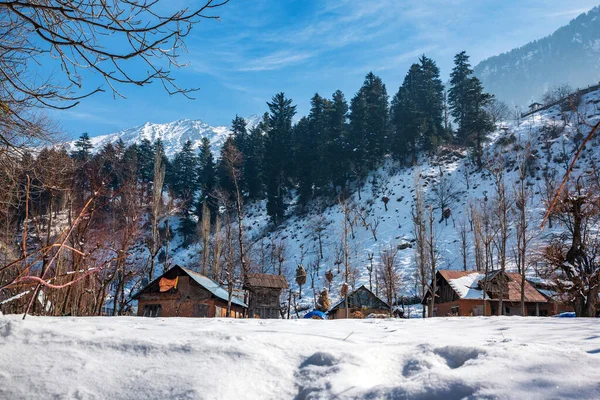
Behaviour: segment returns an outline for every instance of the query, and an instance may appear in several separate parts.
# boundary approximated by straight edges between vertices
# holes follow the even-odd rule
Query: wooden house
[[[349,311],[348,313],[350,317],[355,312],[359,312],[365,317],[371,314],[390,314],[390,306],[384,301],[378,297],[370,290],[363,285],[352,292],[348,294],[348,305]],[[330,319],[341,319],[345,318],[345,299],[343,298],[328,310],[327,314]]]
[[[503,301],[504,315],[521,315],[521,275],[517,273],[494,271],[486,274],[476,271],[439,270],[436,274],[436,293],[433,311],[433,316],[483,316],[498,315],[500,293],[503,292]],[[535,288],[527,279],[525,285],[525,316],[545,316],[557,314],[558,305]],[[422,302],[425,307],[431,300],[431,292],[427,292]],[[484,308],[484,292],[485,294],[485,311]]]
[[[227,290],[210,278],[183,267],[175,266],[153,281],[132,297],[138,301],[138,316],[159,317],[225,317],[228,303],[228,294]],[[231,306],[231,316],[237,318],[243,317],[247,308],[247,304],[234,294]]]
[[[281,317],[281,306],[280,301],[281,291],[288,288],[288,284],[285,277],[280,275],[264,274],[247,274],[244,283],[244,287],[248,292],[248,314],[249,318],[258,317],[262,319],[277,319]]]

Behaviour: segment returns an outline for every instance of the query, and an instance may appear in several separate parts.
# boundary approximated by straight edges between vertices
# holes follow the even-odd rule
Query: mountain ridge
[[[474,67],[475,74],[482,82],[486,90],[502,100],[525,107],[529,102],[539,100],[543,93],[553,86],[567,83],[577,89],[600,81],[600,11],[600,6],[596,6],[587,12],[581,14],[562,27],[547,36],[501,54],[487,58]]]
[[[231,132],[229,127],[225,126],[212,126],[201,119],[195,119],[185,118],[165,123],[159,123],[147,122],[143,124],[112,133],[90,137],[94,150],[98,150],[108,143],[114,143],[121,139],[128,146],[141,143],[145,139],[154,142],[158,139],[162,140],[165,150],[165,155],[169,158],[173,158],[187,140],[191,140],[194,148],[199,147],[203,138],[206,137],[210,140],[212,152],[217,155],[225,141]],[[249,129],[255,126],[260,121],[260,117],[256,115],[252,115],[244,119],[247,121]],[[70,150],[74,149],[75,141],[67,143],[67,148]]]

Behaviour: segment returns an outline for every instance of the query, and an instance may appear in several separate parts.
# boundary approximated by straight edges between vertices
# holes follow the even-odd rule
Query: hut
[[[529,112],[534,112],[542,108],[543,106],[543,104],[536,102],[534,102],[528,106],[529,110]]]
[[[285,277],[281,275],[251,273],[246,275],[244,282],[244,289],[248,291],[248,314],[249,318],[253,318],[257,317],[263,319],[277,319],[281,317],[281,306],[280,301],[281,291],[288,288],[288,284]]]
[[[228,291],[212,279],[186,268],[174,266],[134,295],[133,299],[138,301],[137,316],[158,317],[225,317],[228,303]],[[231,303],[231,317],[240,318],[244,316],[247,306],[234,292]]]
[[[438,270],[436,274],[436,293],[432,316],[489,316],[498,314],[500,294],[502,292],[504,315],[521,315],[521,274],[510,272],[492,271],[487,274],[475,271]],[[525,316],[547,316],[556,313],[556,304],[538,290],[526,279],[525,286]],[[431,300],[431,292],[428,291],[421,302],[425,307]]]
[[[363,318],[368,316],[370,314],[389,314],[391,308],[387,303],[378,297],[370,290],[363,285],[358,288],[354,291],[348,294],[348,314],[349,316],[361,314]],[[328,310],[327,314],[330,319],[340,319],[345,318],[345,299],[343,298]]]

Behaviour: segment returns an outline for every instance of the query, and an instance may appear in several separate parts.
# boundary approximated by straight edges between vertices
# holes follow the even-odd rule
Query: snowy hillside
[[[526,107],[532,101],[539,101],[542,94],[552,86],[568,83],[573,87],[583,87],[600,80],[600,65],[597,61],[600,57],[600,5],[588,12],[582,14],[549,36],[527,44],[521,47],[485,60],[478,64],[474,69],[476,75],[482,82],[487,91],[496,95],[499,99]]]
[[[114,143],[120,139],[128,146],[146,139],[153,143],[160,138],[164,145],[165,153],[168,158],[173,158],[187,140],[191,140],[193,144],[194,148],[198,148],[203,137],[209,137],[213,153],[217,155],[222,145],[230,133],[229,127],[223,126],[212,126],[201,120],[182,119],[177,121],[161,124],[149,122],[143,125],[131,128],[119,132],[93,137],[91,139],[94,149],[98,149],[108,143]],[[252,115],[246,119],[249,128],[255,125],[260,121],[259,117]],[[75,142],[73,141],[67,145],[72,148]]]
[[[440,223],[441,210],[434,208],[434,223],[440,254],[440,268],[463,269],[459,231],[461,224],[468,224],[468,210],[470,203],[479,206],[494,198],[494,186],[490,173],[485,169],[477,170],[464,152],[447,149],[441,151],[439,156],[422,158],[416,167],[400,167],[389,159],[382,168],[369,175],[359,193],[354,193],[349,203],[360,211],[363,222],[372,227],[377,225],[375,234],[358,221],[354,229],[354,239],[350,238],[351,262],[355,272],[354,288],[369,282],[367,267],[370,263],[369,255],[374,254],[374,263],[377,268],[380,252],[386,248],[400,246],[398,262],[404,273],[403,293],[414,293],[414,250],[410,246],[414,238],[411,211],[414,204],[415,178],[419,173],[426,200],[430,200],[435,183],[443,179],[452,184],[458,193],[457,200],[450,205],[451,217]],[[540,231],[539,227],[545,210],[543,203],[544,188],[543,171],[555,173],[555,180],[561,180],[581,134],[590,131],[587,125],[577,123],[577,115],[572,112],[565,114],[566,122],[561,121],[561,107],[557,106],[518,121],[506,121],[492,136],[492,142],[486,147],[487,158],[499,157],[503,165],[506,185],[511,192],[519,174],[513,165],[517,146],[530,142],[534,161],[526,182],[532,193],[529,214],[531,234],[534,238],[531,246],[532,252],[554,232],[550,228]],[[263,203],[250,207],[246,220],[249,235],[256,241],[252,251],[260,252],[261,244],[267,248],[274,243],[285,241],[287,256],[284,265],[290,282],[294,281],[296,265],[301,262],[306,267],[315,263],[319,265],[314,277],[316,291],[327,286],[324,276],[325,270],[332,269],[335,275],[334,287],[341,283],[343,274],[336,268],[336,250],[342,241],[343,209],[333,201],[330,205],[313,204],[308,215],[291,216],[276,232],[267,232],[268,222]],[[590,125],[600,120],[600,90],[584,96],[579,107],[579,112]],[[591,160],[600,160],[597,137],[589,145],[573,174],[579,174]],[[469,252],[467,256],[468,269],[475,269],[472,232],[468,232]],[[510,226],[511,238],[509,242],[509,266],[513,264],[514,227]],[[319,244],[317,231],[319,226],[325,227],[320,232],[323,248],[323,259],[319,261]],[[310,270],[305,289],[312,301]],[[188,251],[180,262],[195,262],[192,254]],[[331,297],[339,298],[339,289],[332,289]],[[386,211],[383,197],[390,198]],[[275,268],[267,264],[263,268]],[[550,130],[555,136],[548,137]]]
[[[590,319],[524,318],[520,317],[458,318],[317,321],[313,320],[255,320],[115,317],[111,318],[63,318],[0,316],[0,399],[70,398],[87,399],[273,399],[460,399],[464,398],[507,399],[595,399],[599,397],[600,344],[596,320]]]

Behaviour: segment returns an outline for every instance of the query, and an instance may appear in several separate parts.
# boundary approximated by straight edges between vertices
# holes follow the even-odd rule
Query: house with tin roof
[[[522,278],[519,273],[510,272],[492,271],[487,274],[477,271],[438,270],[436,274],[436,290],[434,298],[433,316],[487,316],[499,314],[500,300],[502,294],[502,306],[504,310],[504,315],[521,315],[521,284]],[[553,315],[565,310],[564,306],[545,293],[541,292],[536,286],[526,279],[524,283],[525,316],[544,316]],[[431,291],[427,291],[421,303],[426,306],[432,299]]]
[[[138,300],[138,316],[157,317],[226,317],[229,294],[227,290],[218,283],[210,278],[192,270],[178,266],[174,266],[134,295],[133,299]],[[245,317],[247,306],[237,291],[233,291],[231,298],[231,317],[240,318]]]

